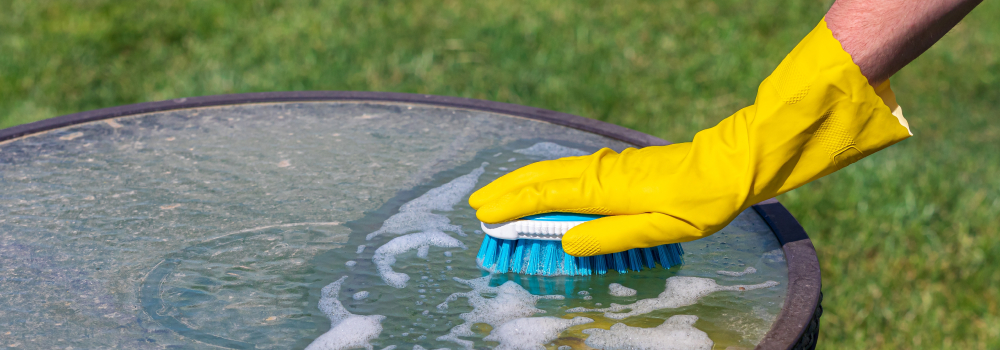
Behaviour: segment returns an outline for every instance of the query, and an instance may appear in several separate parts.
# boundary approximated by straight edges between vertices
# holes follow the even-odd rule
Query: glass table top
[[[720,233],[684,245],[684,266],[596,276],[550,277],[488,274],[476,266],[475,255],[484,236],[467,201],[469,193],[507,172],[535,161],[590,153],[606,146],[619,151],[632,145],[587,132],[530,119],[471,110],[401,103],[345,102],[295,102],[196,108],[136,115],[71,126],[0,143],[0,346],[79,348],[150,348],[177,347],[357,349],[512,348],[587,349],[671,343],[678,349],[753,348],[770,328],[784,303],[788,272],[779,242],[757,213],[749,209]]]

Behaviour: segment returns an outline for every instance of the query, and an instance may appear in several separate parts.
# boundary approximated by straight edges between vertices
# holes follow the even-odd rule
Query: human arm
[[[930,34],[921,36],[905,31],[890,31],[889,39],[866,44],[864,36],[872,30],[888,30],[880,23],[873,23],[871,13],[857,18],[835,13],[834,18],[841,26],[839,32],[853,47],[865,66],[856,65],[852,54],[846,51],[826,21],[821,21],[760,85],[755,103],[728,117],[714,127],[699,132],[692,142],[616,152],[605,149],[592,155],[535,163],[506,175],[473,194],[469,204],[477,209],[477,217],[484,222],[495,223],[533,214],[556,211],[611,215],[576,226],[562,237],[565,252],[579,256],[606,254],[629,249],[694,240],[719,231],[747,207],[815,180],[910,136],[909,130],[887,82],[871,84],[867,74],[887,76],[916,56],[891,57],[880,54],[880,49],[917,55],[933,43],[912,38],[940,37],[942,25],[962,11],[917,6],[917,14],[938,13],[937,19],[926,21],[926,16],[903,12],[912,22],[896,21],[896,25]]]
[[[833,35],[850,55],[874,87],[883,82],[928,49],[978,5],[983,0],[929,0],[925,1],[901,0],[838,0],[831,7],[825,16],[827,24]]]

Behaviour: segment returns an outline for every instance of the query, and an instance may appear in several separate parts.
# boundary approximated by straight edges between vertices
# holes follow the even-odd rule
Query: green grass
[[[757,84],[820,18],[830,2],[802,1],[506,1],[502,2],[171,1],[38,0],[0,2],[0,128],[75,112],[132,103],[211,94],[295,90],[370,90],[460,96],[535,106],[603,120],[676,141],[685,141],[753,100]],[[840,349],[1000,348],[1000,117],[1000,35],[1000,4],[988,1],[934,47],[892,80],[916,136],[781,198],[814,239],[824,271],[825,312],[821,326],[821,348]]]

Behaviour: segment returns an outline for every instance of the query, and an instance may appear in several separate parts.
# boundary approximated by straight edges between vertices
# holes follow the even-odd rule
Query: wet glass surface
[[[520,166],[552,157],[590,153],[604,146],[620,151],[629,145],[597,135],[533,120],[474,111],[404,104],[316,103],[242,105],[160,112],[74,126],[0,143],[0,346],[92,348],[111,347],[338,348],[398,346],[402,348],[525,347],[515,339],[547,348],[609,346],[620,336],[655,328],[659,336],[705,335],[717,348],[754,346],[769,328],[784,301],[788,272],[778,242],[758,215],[749,209],[721,233],[685,244],[685,266],[589,277],[488,276],[475,265],[475,255],[483,238],[467,199],[471,191]],[[608,288],[613,282],[636,291],[632,296],[614,296]],[[601,311],[592,310],[636,302],[656,307]]]

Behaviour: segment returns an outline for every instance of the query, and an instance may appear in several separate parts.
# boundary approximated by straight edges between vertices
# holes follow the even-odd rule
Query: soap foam
[[[374,254],[373,259],[379,273],[385,283],[396,288],[404,288],[410,277],[406,274],[393,271],[391,265],[396,262],[395,256],[413,249],[418,249],[419,256],[426,258],[428,247],[432,245],[438,247],[466,249],[465,245],[460,241],[440,231],[433,230],[424,232],[415,233],[395,238],[391,240],[377,249]]]
[[[590,335],[585,341],[585,345],[599,349],[672,350],[711,350],[715,344],[706,333],[692,326],[697,321],[698,317],[689,315],[676,315],[669,318],[662,324],[653,328],[645,328],[631,327],[621,323],[617,323],[607,330],[597,328],[584,330],[582,332]]]
[[[475,336],[471,329],[472,324],[483,323],[490,325],[495,329],[510,321],[546,312],[535,307],[538,300],[547,299],[565,299],[560,295],[547,295],[535,296],[516,283],[508,281],[497,287],[489,287],[490,275],[474,279],[466,280],[458,278],[452,278],[457,282],[465,284],[473,288],[472,291],[461,293],[453,293],[436,308],[440,309],[447,309],[449,302],[454,301],[461,297],[467,298],[469,304],[474,309],[470,312],[459,315],[465,322],[452,328],[448,334],[437,338],[438,341],[452,341],[468,349],[473,349],[474,342],[458,338]],[[482,294],[495,294],[494,298],[486,298]]]
[[[613,296],[621,297],[632,296],[636,295],[637,291],[634,289],[626,287],[618,283],[611,283],[609,286],[609,293]]]
[[[783,250],[780,248],[763,253],[761,257],[764,261],[771,263],[778,263],[785,262],[785,258]]]
[[[547,159],[555,159],[567,157],[588,155],[588,153],[578,149],[567,147],[550,142],[541,142],[535,144],[528,148],[516,150],[514,152],[530,156],[540,157]]]
[[[561,332],[572,326],[594,322],[591,318],[577,317],[570,319],[565,319],[554,317],[532,317],[514,319],[494,328],[488,336],[482,339],[486,341],[495,341],[501,343],[494,350],[514,350],[529,349],[546,350],[545,344],[555,340]]]
[[[726,322],[729,329],[738,333],[746,340],[752,343],[755,343],[762,339],[770,329],[777,315],[769,313],[765,308],[759,306],[755,306],[750,314],[734,314],[730,316]]]
[[[367,291],[360,291],[356,293],[351,297],[355,300],[361,300],[365,299],[369,296],[369,292]]]
[[[319,308],[331,321],[331,329],[313,341],[306,349],[311,350],[334,350],[363,348],[374,349],[369,341],[378,337],[382,330],[381,322],[386,316],[378,315],[361,316],[350,313],[343,307],[338,298],[341,285],[348,277],[345,276],[324,287],[321,292],[321,298],[319,302]]]
[[[749,274],[753,274],[757,272],[757,270],[753,267],[747,267],[744,271],[740,272],[726,271],[717,271],[717,274],[722,275],[734,277],[738,277],[743,276]]]
[[[695,304],[701,298],[715,292],[722,291],[746,291],[777,286],[779,282],[771,281],[753,285],[740,285],[724,286],[717,284],[714,280],[707,278],[680,276],[667,278],[665,285],[665,290],[656,298],[640,300],[632,304],[624,305],[612,303],[609,308],[589,309],[581,307],[569,309],[566,313],[585,312],[603,312],[605,317],[613,319],[622,319],[633,316],[645,314],[656,310],[681,307]],[[631,310],[628,312],[619,312],[625,310]]]
[[[365,239],[370,240],[377,236],[385,233],[400,234],[419,231],[428,231],[432,230],[454,232],[463,236],[460,226],[451,224],[449,219],[443,215],[434,213],[431,211],[452,211],[454,206],[460,202],[462,198],[469,194],[478,182],[479,176],[483,174],[488,163],[483,162],[480,167],[441,186],[434,188],[417,198],[408,202],[400,207],[399,212],[385,220],[380,229],[367,235]]]

